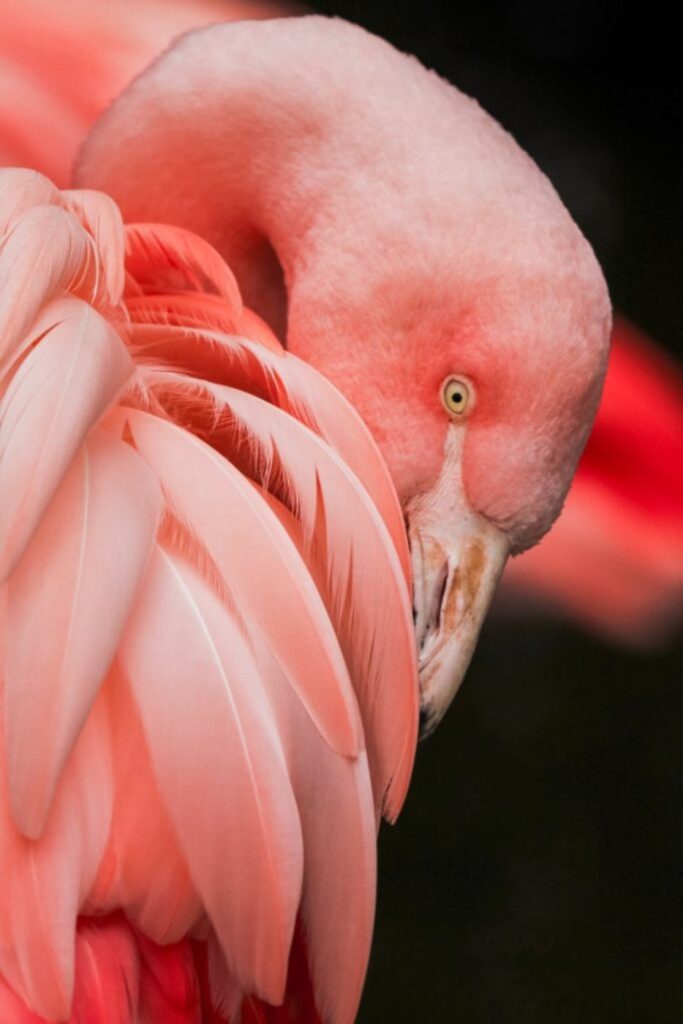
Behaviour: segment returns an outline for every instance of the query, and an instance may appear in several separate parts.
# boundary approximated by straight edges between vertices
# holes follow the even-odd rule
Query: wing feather
[[[137,588],[145,570],[160,513],[161,496],[157,481],[137,454],[127,445],[101,432],[93,432],[72,464],[21,561],[8,582],[5,700],[9,785],[16,824],[25,835],[35,839],[42,833],[54,790],[66,760],[114,657]]]
[[[59,786],[45,832],[39,841],[30,840],[20,834],[13,820],[6,783],[0,782],[0,874],[4,892],[12,897],[3,901],[3,911],[0,915],[0,973],[20,996],[38,1013],[49,1020],[68,1020],[74,984],[74,939],[77,916],[94,881],[104,850],[111,817],[112,781],[108,730],[102,708],[99,704],[93,711],[76,743]],[[0,759],[5,763],[4,738],[0,731]]]
[[[395,548],[380,514],[360,483],[330,446],[286,412],[247,393],[230,388],[162,374],[149,376],[154,393],[176,402],[173,412],[201,422],[202,406],[207,411],[203,419],[212,442],[226,456],[240,457],[240,466],[287,503],[302,525],[302,554],[310,568],[320,563],[319,587],[328,597],[328,608],[354,681],[360,706],[378,803],[384,803],[387,816],[394,820],[403,802],[412,770],[417,735],[418,713],[417,659],[409,595]]]
[[[164,945],[178,941],[191,932],[202,916],[203,909],[180,849],[152,768],[149,751],[140,719],[140,712],[127,680],[116,664],[104,687],[112,737],[114,773],[114,805],[108,846],[89,900],[97,908],[106,912],[122,907],[138,928],[156,942]]]
[[[279,406],[309,426],[332,446],[365,487],[382,515],[396,548],[406,581],[411,582],[410,558],[404,521],[394,486],[385,462],[372,436],[354,408],[329,381],[308,364],[289,354],[283,359],[276,338],[267,346],[268,327],[246,309],[239,325],[248,336],[244,338],[235,336],[229,323],[220,324],[217,313],[214,324],[202,324],[189,314],[182,318],[176,306],[173,320],[157,311],[156,318],[143,301],[132,309],[131,341],[139,361],[157,366],[181,370],[195,377],[243,389]]]
[[[68,291],[76,291],[81,287],[87,292],[92,285],[95,268],[92,240],[74,215],[56,206],[46,205],[34,207],[27,211],[0,243],[0,364],[4,363],[12,354],[15,347],[30,328],[41,307],[50,300]]]
[[[221,573],[225,584],[252,631],[266,639],[294,688],[326,740],[341,754],[352,756],[358,752],[361,737],[357,705],[344,659],[325,607],[305,565],[281,524],[238,470],[199,439],[175,425],[138,410],[127,409],[118,415],[127,423],[139,451],[157,474],[174,514],[199,537]]]
[[[16,167],[0,168],[0,241],[8,233],[29,210],[36,206],[64,206],[60,192],[50,180],[39,172]]]
[[[85,303],[74,299],[71,312],[57,323],[28,354],[12,380],[0,404],[0,581],[6,579],[26,548],[70,463],[88,432],[116,397],[132,373],[133,363],[121,340],[105,319]]]
[[[280,670],[263,646],[256,652],[262,673],[268,679],[279,730],[285,745],[288,768],[300,815],[305,855],[301,912],[315,1001],[323,1019],[330,1024],[351,1024],[355,1022],[369,957],[374,920],[376,885],[376,816],[368,762],[365,752],[353,759],[341,758],[324,743],[298,704],[293,699]]]
[[[112,307],[117,306],[122,298],[125,277],[124,262],[125,240],[123,220],[117,204],[108,196],[98,191],[80,189],[82,190],[66,190],[61,193],[62,200],[93,238],[95,250],[98,258],[97,263],[103,279],[103,286],[96,288],[94,301],[101,297]]]
[[[225,607],[193,568],[169,550],[158,547],[154,551],[135,617],[122,647],[121,661],[137,699],[158,782],[192,876],[219,937],[228,965],[242,984],[272,1002],[281,1000],[286,977],[288,954],[300,892],[302,853],[298,817],[278,738],[247,640]]]

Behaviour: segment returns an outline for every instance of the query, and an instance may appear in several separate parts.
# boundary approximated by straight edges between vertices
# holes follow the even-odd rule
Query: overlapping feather
[[[249,996],[281,1002],[296,919],[303,929],[316,1003],[329,1024],[349,1024],[355,1017],[369,951],[374,906],[376,809],[395,817],[404,796],[413,758],[417,718],[415,660],[407,591],[408,559],[401,515],[386,469],[364,426],[338,393],[312,370],[286,355],[263,323],[243,307],[232,274],[209,245],[186,232],[146,224],[124,229],[114,204],[96,193],[58,193],[44,177],[0,171],[0,550],[2,557],[2,740],[0,788],[0,871],[12,894],[0,909],[0,975],[32,1010],[54,1021],[68,1016],[74,984],[74,939],[77,915],[123,910],[153,943],[173,943],[188,935],[210,941],[213,991],[225,1007]],[[110,936],[139,1005],[166,999],[140,955],[114,925]],[[177,950],[178,993],[167,1004],[198,1014],[184,947]],[[119,997],[124,990],[87,953],[94,980]],[[105,940],[93,932],[90,949]]]

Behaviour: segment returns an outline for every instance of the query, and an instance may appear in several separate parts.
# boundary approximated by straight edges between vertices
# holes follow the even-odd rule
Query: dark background
[[[625,651],[561,623],[509,622],[499,616],[489,620],[464,687],[439,732],[421,748],[412,790],[398,825],[381,833],[379,910],[374,951],[360,1023],[373,1024],[678,1024],[683,1018],[679,880],[683,861],[675,803],[681,772],[681,645],[648,653]],[[630,12],[602,2],[437,3],[396,0],[390,3],[316,3],[317,10],[354,20],[414,54],[477,99],[515,135],[550,177],[594,247],[605,270],[615,306],[672,351],[680,334],[680,166],[676,159],[680,112],[665,44],[676,35],[659,6],[645,5]]]

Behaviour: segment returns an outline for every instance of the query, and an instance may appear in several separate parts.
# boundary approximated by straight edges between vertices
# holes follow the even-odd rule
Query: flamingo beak
[[[456,495],[440,481],[435,490],[421,499],[407,515],[413,572],[414,614],[419,657],[421,734],[423,738],[433,731],[447,710],[461,683],[470,662],[479,633],[509,552],[509,542],[503,532],[468,506],[461,489]]]

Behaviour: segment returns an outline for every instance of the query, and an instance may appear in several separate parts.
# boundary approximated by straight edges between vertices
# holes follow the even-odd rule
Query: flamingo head
[[[541,539],[559,514],[597,410],[605,368],[610,319],[606,287],[590,248],[556,201],[563,230],[554,231],[503,215],[473,253],[472,233],[462,243],[465,259],[458,252],[462,226],[445,224],[432,238],[424,237],[419,260],[400,258],[358,282],[358,293],[333,309],[309,303],[304,324],[293,307],[290,330],[293,349],[298,348],[346,394],[370,427],[386,459],[404,510],[412,553],[414,609],[419,654],[423,735],[431,731],[445,713],[466,671],[484,617],[508,555],[520,553]],[[329,330],[316,330],[316,309]],[[318,339],[336,338],[333,345]]]
[[[93,132],[80,161],[79,183],[110,191],[128,219],[164,220],[191,228],[214,243],[234,269],[247,302],[286,335],[288,349],[320,369],[358,409],[382,450],[404,509],[412,552],[414,597],[425,732],[439,722],[465,673],[486,610],[508,554],[521,552],[539,540],[558,515],[597,408],[606,361],[611,314],[605,281],[590,247],[537,166],[477,104],[415,61],[363,30],[336,20],[309,18],[216,27],[186,37],[123,95]]]
[[[607,288],[595,256],[547,179],[507,134],[472,101],[413,62],[403,72],[413,77],[414,95],[407,115],[405,93],[395,102],[387,90],[385,117],[403,125],[402,159],[387,160],[388,140],[365,137],[365,186],[340,203],[330,199],[328,217],[308,229],[317,257],[300,279],[292,273],[287,344],[330,378],[361,413],[385,456],[404,511],[412,554],[414,613],[419,654],[423,735],[431,731],[443,716],[463,678],[505,560],[538,542],[559,515],[596,413],[606,366],[611,317]]]

